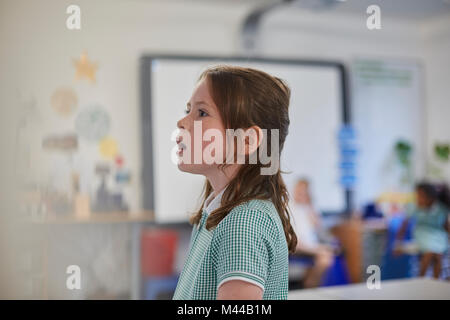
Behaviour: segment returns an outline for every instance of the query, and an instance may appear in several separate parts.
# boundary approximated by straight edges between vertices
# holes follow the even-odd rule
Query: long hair
[[[437,202],[444,206],[450,211],[450,191],[448,185],[444,183],[434,184],[427,181],[422,181],[416,184],[416,190],[421,190],[425,193],[432,203]]]
[[[246,129],[255,125],[270,132],[271,129],[279,129],[279,157],[288,133],[289,119],[288,111],[290,96],[290,90],[286,83],[280,79],[258,70],[233,66],[217,66],[206,70],[200,76],[198,81],[206,80],[213,100],[217,106],[224,125],[226,129]],[[237,173],[228,184],[222,196],[221,206],[210,214],[206,222],[206,229],[210,230],[218,225],[234,207],[253,199],[271,200],[275,207],[281,219],[289,251],[294,253],[297,243],[297,238],[290,222],[289,203],[289,195],[279,167],[276,173],[272,175],[260,175],[261,168],[270,167],[270,163],[264,165],[259,161],[255,164],[250,164],[246,155],[245,163],[241,165]],[[203,190],[203,196],[201,208],[190,217],[191,224],[198,224],[202,215],[202,208],[207,198],[213,191],[211,184],[206,180]],[[271,151],[271,135],[267,134],[263,138],[268,151]],[[221,164],[218,168],[223,169],[227,164]]]

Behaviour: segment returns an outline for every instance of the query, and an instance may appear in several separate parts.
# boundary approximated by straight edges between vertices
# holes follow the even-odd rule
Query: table
[[[365,282],[356,284],[310,289],[297,290],[289,291],[288,296],[288,300],[377,300],[383,299],[388,300],[395,300],[402,299],[406,300],[429,299],[450,300],[450,281],[445,281],[428,278],[406,278],[408,279],[385,280],[381,282],[381,288],[369,290]]]

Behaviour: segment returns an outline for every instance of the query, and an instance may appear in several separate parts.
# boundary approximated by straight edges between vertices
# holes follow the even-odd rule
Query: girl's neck
[[[236,174],[240,166],[236,164],[232,164],[232,165],[225,167],[223,171],[216,167],[209,173],[205,175],[212,187],[214,196],[217,196],[228,184],[233,178]]]

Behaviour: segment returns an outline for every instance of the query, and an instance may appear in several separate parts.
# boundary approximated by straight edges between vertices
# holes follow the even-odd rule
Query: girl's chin
[[[211,167],[210,165],[200,164],[185,164],[181,162],[177,164],[179,170],[183,172],[195,174],[205,174]]]
[[[181,162],[179,163],[178,164],[178,169],[181,171],[189,173],[202,173],[201,167],[203,166],[196,164],[186,164],[182,162]]]

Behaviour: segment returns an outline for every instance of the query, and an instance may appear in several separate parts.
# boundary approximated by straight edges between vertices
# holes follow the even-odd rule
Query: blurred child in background
[[[293,225],[298,240],[295,255],[301,255],[312,256],[314,261],[312,266],[307,269],[303,281],[303,287],[308,288],[316,287],[320,285],[322,277],[334,261],[334,252],[332,246],[322,243],[329,241],[330,236],[323,230],[320,215],[315,209],[313,205],[309,189],[309,182],[305,179],[299,179],[294,187],[293,198],[294,202],[291,208],[292,211]]]
[[[413,218],[415,222],[413,233],[413,239],[419,251],[420,263],[419,276],[425,276],[427,269],[433,264],[433,275],[435,279],[440,277],[442,266],[442,258],[448,247],[449,218],[450,204],[450,193],[447,185],[434,185],[427,182],[423,182],[416,185],[416,203],[407,207],[406,212],[407,219],[404,220],[396,238],[398,242],[402,241],[409,223]],[[393,253],[397,255],[401,254],[401,250],[398,245]]]

